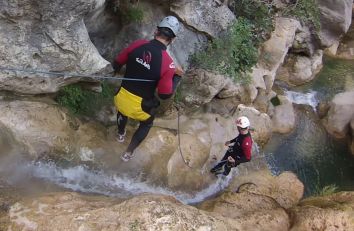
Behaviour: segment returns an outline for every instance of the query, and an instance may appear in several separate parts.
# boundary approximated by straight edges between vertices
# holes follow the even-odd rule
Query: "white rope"
[[[40,76],[43,77],[62,77],[66,78],[71,77],[86,77],[96,79],[110,79],[114,80],[131,81],[151,82],[155,81],[156,80],[141,79],[122,77],[113,77],[105,76],[93,75],[76,73],[64,72],[56,72],[40,70],[32,69],[22,69],[18,68],[4,67],[0,66],[0,70],[5,71],[25,72],[28,73],[37,73],[49,75],[50,76]]]

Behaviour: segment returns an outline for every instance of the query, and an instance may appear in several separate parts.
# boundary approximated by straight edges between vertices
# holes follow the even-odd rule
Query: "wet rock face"
[[[321,24],[320,39],[321,45],[325,47],[329,47],[339,40],[340,36],[341,36],[347,32],[350,26],[352,19],[352,10],[353,0],[332,1],[334,0],[319,0],[318,3],[320,11],[320,20]]]
[[[95,0],[85,1],[79,0],[51,1],[51,4],[45,1],[36,1],[24,0],[6,1],[2,0],[0,3],[0,13],[2,16],[0,20],[1,29],[0,34],[0,66],[57,71],[88,73],[94,73],[102,71],[107,68],[108,62],[101,57],[94,46],[91,42],[84,24],[83,19],[84,15],[105,2],[101,0]],[[0,71],[0,90],[5,90],[31,94],[45,93],[57,91],[59,87],[79,80],[59,78],[54,78],[41,74],[28,73],[8,71]]]
[[[288,230],[290,224],[288,216],[285,210],[279,206],[275,200],[269,197],[245,192],[246,193],[229,193],[225,193],[214,200],[205,202],[198,208],[209,211],[215,214],[219,214],[227,218],[231,218],[241,224],[241,230]]]
[[[354,206],[354,196],[353,192],[340,192],[335,194],[327,196],[310,198],[303,200],[298,206],[294,207],[291,211],[293,222],[292,231],[313,230],[353,230],[354,228],[353,218]]]
[[[110,231],[117,230],[255,230],[288,230],[289,224],[288,216],[285,211],[269,198],[244,193],[231,195],[227,198],[224,196],[224,206],[224,213],[219,209],[212,212],[208,212],[179,202],[172,197],[167,196],[146,194],[123,201],[113,198],[86,196],[79,195],[76,193],[52,193],[33,198],[23,199],[12,205],[9,209],[7,227],[10,230],[35,230],[42,231],[59,229],[64,231],[79,230],[89,230],[93,231],[104,230]],[[253,201],[253,207],[248,210],[244,209],[244,205],[237,199],[247,199]],[[258,207],[256,202],[261,203]]]
[[[244,87],[236,84],[229,78],[223,75],[218,74],[208,71],[200,69],[193,69],[188,72],[183,80],[182,79],[183,83],[180,87],[181,91],[181,103],[183,103],[188,110],[196,109],[206,104],[211,102],[215,97],[224,98],[232,97],[243,92],[243,98],[249,98],[248,94],[245,93]]]
[[[232,181],[226,192],[215,198],[207,200],[198,205],[198,208],[204,210],[227,217],[234,219],[241,223],[243,229],[248,230],[251,226],[253,230],[289,230],[291,221],[285,209],[291,208],[299,202],[303,194],[304,187],[295,174],[289,172],[285,172],[276,177],[272,176],[268,171],[258,171],[245,175],[241,175]]]
[[[300,55],[289,55],[286,61],[282,67],[278,71],[277,75],[277,79],[282,80],[292,85],[296,86],[305,84],[309,82],[314,79],[322,67],[322,60],[323,54],[322,50],[317,50],[311,57]]]
[[[247,192],[268,197],[274,199],[282,208],[288,209],[298,204],[301,199],[302,199],[304,191],[304,185],[293,172],[283,172],[278,176],[274,176],[267,170],[263,170],[261,171],[254,171],[250,173],[246,174],[243,172],[236,178],[232,181],[228,188],[229,191],[236,192]]]
[[[295,125],[295,114],[294,109],[292,104],[286,97],[282,96],[278,96],[278,97],[280,101],[280,105],[274,107],[274,113],[272,117],[272,125],[273,132],[284,133],[288,133],[292,131],[294,129]]]
[[[24,147],[24,152],[34,159],[45,157],[67,158],[71,159],[73,156],[72,163],[79,161],[96,160],[95,155],[99,155],[103,153],[112,153],[112,148],[119,148],[114,152],[121,152],[123,147],[114,146],[110,144],[110,141],[105,138],[106,130],[101,125],[88,123],[83,123],[77,119],[67,114],[54,104],[49,104],[40,102],[20,101],[7,102],[5,101],[0,101],[0,122],[3,126],[0,127],[2,133],[7,131],[9,135],[15,142],[11,144],[19,144],[18,146]],[[9,155],[12,153],[6,153]]]
[[[228,26],[235,20],[235,16],[227,6],[218,1],[213,0],[201,1],[200,0],[194,1],[182,0],[184,1],[176,1],[172,4],[171,8],[172,12],[176,13],[186,24],[193,28],[195,28],[199,31],[206,34],[211,37],[218,37],[221,32],[227,29]]]
[[[64,161],[68,161],[72,167],[83,163],[106,170],[113,170],[119,173],[125,173],[132,177],[143,174],[151,181],[160,185],[165,185],[174,190],[193,192],[206,188],[215,181],[215,177],[207,171],[215,164],[212,157],[217,156],[218,160],[222,158],[226,150],[224,142],[236,137],[238,133],[234,122],[237,117],[245,113],[249,117],[256,132],[252,134],[255,142],[261,142],[269,139],[271,128],[263,125],[270,123],[270,119],[254,109],[245,107],[231,118],[224,118],[215,114],[209,114],[195,115],[192,119],[182,115],[179,119],[179,130],[177,118],[169,120],[157,119],[147,137],[135,151],[135,157],[127,163],[122,162],[119,157],[127,147],[137,127],[127,125],[127,134],[125,143],[119,143],[115,141],[115,126],[108,129],[97,123],[91,122],[84,122],[72,117],[54,104],[41,102],[21,101],[4,102],[0,100],[0,122],[2,135],[6,131],[9,135],[0,140],[0,144],[5,142],[10,137],[17,141],[19,146],[24,147],[24,155],[32,160],[54,160],[59,166]],[[5,147],[11,149],[15,141]],[[11,151],[5,155],[12,156]],[[253,165],[246,168],[254,169]],[[177,141],[179,133],[180,143]],[[181,156],[179,144],[182,152]]]
[[[12,230],[36,230],[41,231],[58,229],[67,231],[76,230],[89,230],[94,231],[105,230],[109,231],[118,230],[190,230],[196,229],[205,230],[232,230],[236,227],[241,228],[237,222],[220,216],[216,216],[189,206],[182,204],[171,197],[159,195],[152,195],[148,194],[136,197],[122,202],[118,199],[102,197],[95,197],[81,196],[75,193],[52,193],[33,199],[23,200],[11,206],[9,213],[10,223],[8,228]]]
[[[85,16],[85,25],[87,26],[90,37],[102,56],[109,61],[112,62],[115,56],[130,43],[138,39],[145,39],[149,40],[153,39],[156,28],[162,19],[169,14],[166,10],[170,8],[171,1],[161,1],[141,0],[137,5],[143,12],[143,18],[141,22],[136,23],[123,20],[118,10],[114,10],[112,5],[107,0],[105,5]],[[168,51],[176,63],[187,69],[189,65],[189,56],[202,47],[208,42],[205,34],[198,29],[207,25],[202,22],[198,25],[198,28],[190,29],[188,22],[184,21],[182,12],[186,10],[194,14],[188,5],[181,5],[178,0],[173,3],[180,5],[181,14],[174,12],[177,15],[181,22],[180,30],[176,38],[171,45],[168,46]],[[209,13],[214,17],[217,12]],[[221,24],[222,22],[217,22]]]
[[[332,100],[330,104],[330,108],[326,116],[323,120],[325,126],[328,132],[332,135],[338,138],[343,138],[349,134],[350,125],[351,121],[354,117],[354,104],[353,100],[354,96],[354,91],[347,91],[349,92],[340,93],[335,96]]]

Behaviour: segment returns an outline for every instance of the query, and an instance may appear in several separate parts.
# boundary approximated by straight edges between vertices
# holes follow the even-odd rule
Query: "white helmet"
[[[167,16],[159,23],[158,27],[163,27],[171,29],[175,36],[177,35],[179,30],[180,26],[179,22],[177,18],[173,16]]]
[[[242,117],[237,118],[236,123],[237,126],[242,128],[246,128],[250,126],[250,122],[248,118],[244,116],[240,116]]]

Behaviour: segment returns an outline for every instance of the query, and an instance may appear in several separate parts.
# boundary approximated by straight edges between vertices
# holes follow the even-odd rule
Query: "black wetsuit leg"
[[[223,166],[224,165],[227,163],[227,158],[230,156],[232,156],[232,153],[228,151],[227,151],[224,156],[217,165],[216,165],[209,171],[214,172],[215,172],[219,170],[221,170],[221,169]]]
[[[125,129],[127,122],[128,119],[127,116],[125,116],[118,111],[117,114],[117,120],[118,132],[119,134],[123,134],[125,133]]]
[[[148,120],[142,121],[140,122],[139,127],[135,132],[129,145],[127,149],[127,152],[131,152],[132,153],[140,144],[146,137],[148,134],[153,124],[154,116],[151,116]]]
[[[231,169],[232,168],[237,166],[242,163],[248,162],[251,160],[249,160],[244,156],[237,156],[237,157],[234,163],[229,162],[225,162],[226,166],[225,164],[223,175],[227,176],[230,173]]]

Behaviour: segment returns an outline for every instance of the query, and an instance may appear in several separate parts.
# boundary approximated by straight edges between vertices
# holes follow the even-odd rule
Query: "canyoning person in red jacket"
[[[217,175],[222,174],[226,176],[230,173],[231,169],[232,168],[237,166],[241,163],[248,162],[251,160],[252,142],[253,143],[249,129],[250,127],[250,122],[248,118],[244,116],[240,116],[242,117],[237,118],[236,123],[239,134],[236,138],[225,142],[225,145],[229,147],[227,151],[224,156],[219,163],[209,171]],[[224,167],[223,171],[220,170]],[[233,144],[232,146],[228,145]]]
[[[149,41],[147,40],[138,40],[132,43],[117,55],[114,61],[113,66],[115,72],[119,72],[120,68],[126,64],[124,78],[128,78],[141,79],[150,81],[123,81],[118,92],[114,97],[114,101],[117,111],[117,122],[118,130],[116,138],[118,142],[124,142],[126,133],[125,127],[129,118],[140,121],[139,127],[133,135],[129,145],[121,157],[122,161],[127,161],[131,159],[134,151],[145,138],[153,124],[155,114],[160,103],[159,99],[154,95],[157,89],[157,94],[160,99],[167,99],[172,96],[183,73],[182,67],[176,67],[172,59],[166,50],[168,45],[170,45],[178,33],[180,25],[178,19],[173,16],[166,16],[159,24],[154,34],[154,39]]]

